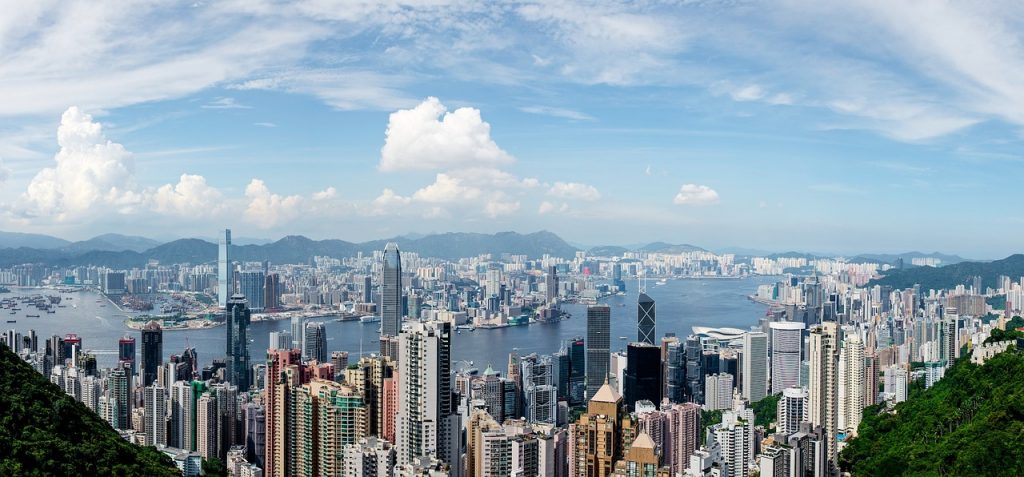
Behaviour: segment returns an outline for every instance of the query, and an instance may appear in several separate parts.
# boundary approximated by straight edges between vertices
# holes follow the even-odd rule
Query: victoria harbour
[[[744,279],[693,279],[671,280],[662,285],[648,284],[647,293],[657,301],[658,334],[674,333],[685,337],[693,326],[734,327],[744,329],[756,324],[765,311],[765,306],[747,299],[759,285],[772,282],[774,277],[757,276]],[[139,332],[124,326],[125,315],[95,291],[85,290],[65,295],[64,307],[54,314],[45,314],[40,317],[11,316],[18,322],[7,326],[24,333],[33,328],[38,336],[76,334],[82,339],[83,349],[95,353],[99,366],[114,366],[117,361],[117,341],[125,335],[138,337]],[[460,330],[453,340],[453,360],[464,366],[470,361],[482,371],[488,364],[503,369],[510,352],[543,354],[558,348],[562,340],[586,335],[586,305],[567,304],[562,307],[573,317],[556,322],[488,329]],[[165,355],[179,354],[187,347],[195,347],[201,366],[207,365],[224,354],[224,326],[211,328],[165,331],[163,346]],[[325,324],[329,351],[347,351],[353,356],[378,352],[378,323],[338,322],[327,320]],[[612,351],[625,349],[627,342],[636,340],[636,304],[638,292],[634,282],[625,294],[610,296],[600,301],[612,308]],[[269,343],[269,332],[289,331],[289,320],[254,321],[250,328],[250,353],[256,361],[261,361]],[[29,288],[16,288],[9,294],[0,296],[23,295],[53,291]]]

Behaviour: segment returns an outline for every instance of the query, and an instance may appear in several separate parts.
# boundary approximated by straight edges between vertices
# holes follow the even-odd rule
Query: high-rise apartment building
[[[226,380],[235,385],[241,390],[246,391],[250,388],[250,360],[248,330],[251,320],[251,313],[245,296],[240,294],[234,294],[228,302],[225,310],[227,341],[227,357]]]
[[[825,459],[832,474],[837,464],[838,400],[838,330],[836,322],[825,322],[811,330],[808,351],[809,365],[808,420],[812,425],[821,426],[824,432],[825,450]]]
[[[590,400],[608,379],[610,363],[610,330],[611,308],[606,305],[594,305],[587,308],[586,370],[586,399]]]
[[[778,433],[787,435],[797,433],[800,429],[800,423],[808,419],[808,395],[805,389],[797,387],[783,389],[781,397],[777,405],[776,428]]]
[[[168,444],[167,437],[167,401],[164,387],[158,383],[144,388],[145,444],[149,446],[162,446]]]
[[[706,376],[705,380],[704,407],[709,410],[725,410],[733,408],[733,399],[734,377],[728,373],[717,373]]]
[[[848,334],[843,341],[839,362],[839,399],[838,428],[852,436],[856,436],[865,405],[864,394],[865,390],[864,383],[865,376],[864,369],[864,346],[860,337],[856,334]]]
[[[230,257],[231,239],[231,233],[230,229],[225,229],[223,234],[218,241],[218,277],[217,281],[218,293],[218,305],[222,308],[226,308],[228,300],[233,293],[234,284],[233,269],[233,264]]]

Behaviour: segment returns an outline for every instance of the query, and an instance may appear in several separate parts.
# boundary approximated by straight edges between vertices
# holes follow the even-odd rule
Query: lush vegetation
[[[840,456],[841,467],[855,476],[954,475],[995,476],[1024,475],[1024,386],[1019,385],[1024,379],[1024,356],[1013,348],[994,357],[982,367],[962,358],[949,370],[941,381],[928,390],[914,388],[906,401],[896,406],[894,413],[885,412],[879,405],[865,409],[863,420],[858,430],[859,436],[851,440]]]
[[[1003,259],[990,262],[963,262],[941,267],[914,267],[901,270],[896,269],[888,271],[883,277],[869,282],[867,286],[882,285],[887,285],[897,289],[911,288],[916,284],[920,285],[923,290],[934,289],[948,289],[963,284],[969,284],[973,277],[981,276],[983,286],[995,287],[999,276],[1019,277],[1024,275],[1024,255],[1016,254]]]
[[[777,415],[777,406],[782,394],[770,395],[758,401],[754,402],[751,406],[755,415],[755,425],[764,427],[767,430],[770,424],[775,422]]]
[[[211,459],[204,459],[202,463],[202,472],[205,477],[228,477],[228,470],[225,462],[217,458],[213,458]]]
[[[990,337],[985,340],[985,343],[997,342],[1011,340],[1019,338],[1024,338],[1024,333],[1008,327],[1006,331],[996,328],[991,331]]]
[[[1024,327],[1024,317],[1019,316],[1015,316],[1007,322],[1006,329],[1009,330],[1014,330],[1019,328]]]
[[[996,310],[1004,310],[1006,305],[1007,297],[1004,293],[1003,295],[997,295],[990,297],[986,298],[986,303]]]
[[[720,410],[710,411],[701,409],[701,428],[700,439],[703,440],[707,433],[708,428],[714,425],[722,422],[722,411]]]
[[[136,446],[123,439],[104,421],[83,405],[61,391],[5,347],[0,346],[0,446],[0,476],[136,476],[173,477],[181,475],[170,459],[154,448]]]

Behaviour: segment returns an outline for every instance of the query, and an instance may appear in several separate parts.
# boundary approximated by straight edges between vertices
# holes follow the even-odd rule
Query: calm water
[[[657,336],[672,332],[682,336],[689,334],[692,326],[723,326],[747,328],[765,313],[766,308],[745,298],[756,291],[757,285],[773,282],[773,277],[758,277],[742,280],[671,280],[661,287],[649,282],[648,293],[657,303]],[[124,315],[94,292],[81,292],[63,296],[68,308],[58,308],[56,314],[41,314],[41,318],[27,318],[24,314],[36,312],[24,310],[15,315],[0,309],[0,315],[4,320],[17,319],[15,324],[5,323],[4,330],[14,328],[23,333],[32,328],[40,337],[40,342],[54,334],[77,333],[82,340],[84,349],[95,350],[100,368],[115,365],[118,338],[128,334],[141,343],[140,334],[123,326]],[[567,305],[563,308],[573,315],[571,319],[555,323],[487,330],[463,331],[455,336],[452,359],[471,361],[482,370],[489,362],[503,372],[509,351],[517,350],[520,354],[556,352],[562,339],[586,335],[586,305]],[[200,330],[164,331],[164,355],[179,354],[187,346],[195,347],[202,366],[225,354],[225,327]],[[348,351],[354,356],[360,352],[371,353],[378,349],[378,323],[340,322],[327,321],[328,349]],[[633,289],[625,295],[602,300],[612,308],[612,350],[624,349],[627,341],[617,337],[636,340],[636,311],[637,291]],[[250,328],[251,352],[254,362],[263,361],[271,331],[290,330],[290,321],[254,322]],[[41,291],[16,289],[10,295],[28,295]]]

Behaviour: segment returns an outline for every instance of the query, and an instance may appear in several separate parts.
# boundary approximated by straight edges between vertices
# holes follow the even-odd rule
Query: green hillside
[[[989,262],[963,262],[935,268],[926,266],[887,271],[883,276],[868,283],[868,287],[876,285],[890,286],[896,289],[907,289],[919,284],[923,290],[936,289],[950,289],[962,284],[969,284],[973,277],[980,276],[982,280],[982,287],[997,287],[998,277],[1005,275],[1017,279],[1024,274],[1024,255],[1016,254],[1002,259]]]
[[[942,380],[930,389],[913,392],[907,401],[896,406],[896,414],[880,412],[879,405],[865,409],[858,437],[851,440],[840,456],[841,467],[855,476],[907,476],[911,475],[946,476],[1024,476],[1024,356],[1011,347],[1010,351],[999,354],[982,366],[973,365],[966,359],[962,359],[950,369]]]
[[[135,476],[172,477],[181,475],[170,459],[155,449],[136,446],[123,439],[104,421],[83,405],[67,395],[21,360],[4,346],[0,346],[0,442],[0,476]]]

